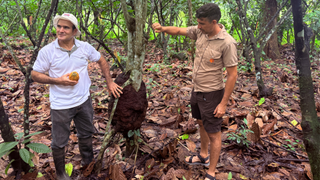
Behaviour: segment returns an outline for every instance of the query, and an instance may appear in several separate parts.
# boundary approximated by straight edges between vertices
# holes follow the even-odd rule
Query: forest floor
[[[312,179],[311,169],[302,139],[301,116],[298,81],[292,46],[285,45],[281,48],[281,58],[276,60],[266,60],[262,61],[263,76],[265,85],[273,88],[273,95],[262,99],[258,95],[258,89],[255,78],[255,74],[246,72],[244,59],[239,59],[239,74],[234,91],[229,102],[222,129],[222,148],[216,172],[217,179],[251,179],[276,180],[280,179],[297,180]],[[80,165],[81,157],[78,147],[76,130],[72,122],[70,136],[66,151],[66,162],[73,164],[72,179],[203,179],[208,169],[202,165],[190,166],[184,162],[185,156],[199,152],[200,144],[198,125],[191,115],[190,96],[192,89],[192,61],[171,58],[170,63],[164,63],[162,49],[155,47],[155,43],[148,43],[145,61],[143,80],[147,87],[148,108],[146,117],[140,130],[142,139],[147,143],[140,143],[136,164],[134,167],[135,153],[129,158],[125,158],[125,141],[119,133],[114,139],[121,139],[108,147],[103,158],[103,168],[100,174],[93,173],[84,178]],[[0,94],[13,129],[14,133],[23,132],[24,78],[11,56],[8,50],[0,45],[0,79],[1,85]],[[44,131],[40,134],[33,136],[33,142],[38,142],[50,146],[51,140],[51,128],[49,94],[49,86],[36,83],[32,83],[30,90],[30,132]],[[96,129],[93,142],[95,158],[101,147],[109,116],[107,112],[109,97],[104,79],[97,63],[89,63],[88,69],[92,82],[90,90],[94,109],[94,125]],[[35,154],[33,161],[37,170],[44,175],[41,179],[52,179],[54,175],[54,165],[51,153],[45,154]],[[318,116],[320,116],[320,93],[319,78],[320,74],[319,57],[310,57]],[[30,61],[31,52],[17,42],[14,48],[18,57],[24,66]],[[13,179],[3,172],[9,162],[8,157],[1,157],[0,162],[0,179]],[[125,57],[125,52],[119,42],[108,42],[109,48],[119,53],[121,58]],[[110,72],[114,78],[119,74],[120,70],[116,68]],[[111,55],[101,51],[112,66]],[[24,175],[24,179],[34,177],[37,173]],[[180,135],[189,134],[188,138]],[[4,140],[0,136],[0,144]],[[8,172],[12,172],[11,167]]]

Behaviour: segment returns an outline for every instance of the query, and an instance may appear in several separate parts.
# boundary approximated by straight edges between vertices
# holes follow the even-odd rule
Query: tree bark
[[[2,102],[1,97],[0,98],[0,129],[1,135],[4,140],[4,142],[11,142],[15,141],[14,135],[10,124]],[[28,172],[30,168],[30,166],[23,161],[20,156],[17,147],[15,147],[13,153],[12,151],[9,155],[9,159],[10,161],[14,159],[14,160],[11,165],[13,169],[16,176],[20,176],[21,172],[21,171]]]
[[[192,26],[193,18],[192,8],[192,4],[191,0],[188,0],[188,9],[189,19],[188,26]],[[194,62],[195,45],[195,40],[191,40],[191,45],[190,49],[191,47],[191,52],[192,62]]]
[[[319,141],[320,133],[319,129],[320,127],[320,120],[317,116],[314,97],[314,93],[310,67],[309,52],[305,44],[305,36],[303,22],[302,9],[301,4],[301,0],[292,0],[293,14],[294,23],[295,45],[295,56],[297,69],[297,73],[299,77],[300,100],[300,104],[302,113],[302,123],[301,123],[303,131],[304,143],[308,154],[312,172],[313,174],[313,179],[317,180],[320,179],[320,139]]]
[[[273,60],[280,58],[280,54],[278,44],[277,31],[275,31],[271,36],[266,45],[264,48],[264,50],[267,56]],[[267,22],[276,14],[277,10],[277,0],[267,0],[265,3],[265,21],[263,22]],[[274,18],[274,19],[269,25],[267,29],[267,32],[271,30],[277,23],[277,18]]]

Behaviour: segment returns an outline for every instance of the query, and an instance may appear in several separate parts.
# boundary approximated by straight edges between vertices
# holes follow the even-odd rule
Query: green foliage
[[[230,171],[228,175],[228,180],[231,180],[232,178],[232,173]]]
[[[180,139],[185,140],[189,138],[189,135],[188,134],[184,134],[181,136],[179,136]]]
[[[129,138],[133,136],[134,135],[138,136],[136,137],[141,137],[140,130],[138,129],[134,130],[129,130],[128,132],[128,136]]]
[[[5,156],[3,155],[8,155],[13,151],[16,146],[18,147],[19,154],[22,160],[28,164],[32,167],[34,166],[32,159],[34,155],[33,153],[32,153],[28,150],[25,148],[27,147],[31,149],[35,152],[40,153],[47,153],[51,152],[50,148],[47,146],[43,144],[37,143],[28,143],[33,139],[27,139],[34,135],[36,135],[41,133],[43,132],[36,132],[28,135],[24,137],[24,133],[22,132],[20,133],[16,133],[14,136],[17,141],[11,142],[5,142],[0,144],[0,157]],[[12,160],[8,165],[5,171],[6,174],[7,172],[7,168],[9,168],[11,164],[14,160]]]
[[[68,175],[71,176],[73,170],[73,166],[72,163],[67,163],[69,164],[65,164],[65,170]]]
[[[241,126],[241,127],[237,129],[235,133],[233,132],[227,134],[228,138],[226,139],[233,141],[235,141],[238,145],[242,146],[246,146],[249,147],[250,143],[251,142],[247,139],[247,135],[248,133],[252,133],[254,132],[248,129],[245,129],[244,126]]]
[[[265,98],[261,98],[259,101],[258,105],[260,106],[265,102]]]

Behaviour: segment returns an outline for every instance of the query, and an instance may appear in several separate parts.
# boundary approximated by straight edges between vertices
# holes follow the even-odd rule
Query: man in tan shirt
[[[162,26],[158,23],[154,23],[152,26],[156,33],[163,32],[172,35],[182,35],[187,36],[192,39],[196,40],[196,48],[193,72],[193,81],[194,85],[191,97],[192,116],[197,119],[200,129],[201,151],[197,156],[189,156],[185,158],[186,162],[192,165],[200,164],[210,167],[206,175],[206,180],[215,180],[215,171],[221,149],[221,130],[222,116],[225,114],[228,100],[233,91],[237,77],[237,68],[238,60],[237,55],[236,42],[226,31],[223,25],[218,23],[221,16],[220,8],[215,3],[208,3],[199,8],[196,12],[196,16],[198,25],[185,28],[170,26]],[[225,66],[228,74],[226,83],[223,82],[223,68]],[[210,157],[208,152],[210,142]]]

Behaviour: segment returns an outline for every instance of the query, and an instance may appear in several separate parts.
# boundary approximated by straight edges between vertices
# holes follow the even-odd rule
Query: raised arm
[[[187,34],[187,28],[184,28],[172,26],[162,26],[158,23],[154,23],[152,26],[152,27],[155,31],[156,33],[163,32],[164,32],[170,35],[181,35],[186,36]]]
[[[58,85],[73,86],[77,84],[78,82],[79,81],[74,81],[69,79],[69,77],[70,73],[64,75],[58,78],[53,78],[48,76],[48,75],[32,70],[31,72],[31,76],[33,80],[33,81],[44,84],[53,84]]]

